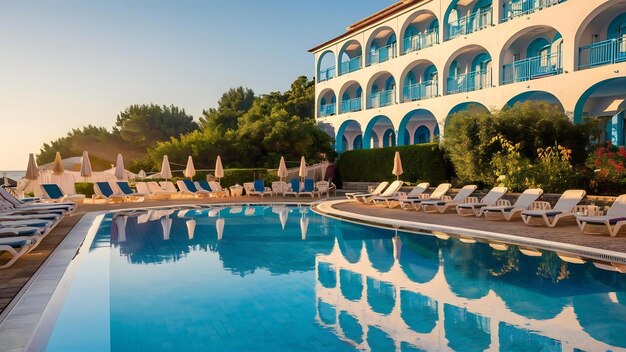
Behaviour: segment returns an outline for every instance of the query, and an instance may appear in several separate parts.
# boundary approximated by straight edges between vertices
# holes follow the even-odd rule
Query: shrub
[[[94,183],[84,182],[78,182],[80,183],[75,183],[75,189],[78,194],[83,194],[87,198],[91,198],[94,193]]]
[[[603,193],[607,192],[611,193],[623,191],[624,186],[626,186],[626,148],[613,146],[610,142],[607,145],[601,146],[589,154],[585,165],[594,171],[592,186],[595,186],[599,192]]]
[[[534,182],[532,175],[532,171],[533,166],[528,158],[522,156],[520,152],[520,144],[514,144],[500,136],[492,138],[492,142],[500,144],[501,150],[495,153],[490,163],[496,178],[496,183],[502,186],[506,186],[511,191],[521,191],[531,186]]]
[[[393,161],[396,150],[400,152],[404,172],[400,179],[411,182],[420,181],[427,181],[433,184],[444,181],[449,180],[452,172],[451,165],[445,157],[443,149],[437,144],[427,144],[373,149],[348,151],[341,154],[337,163],[342,182],[375,182],[395,179],[391,172],[393,168]]]

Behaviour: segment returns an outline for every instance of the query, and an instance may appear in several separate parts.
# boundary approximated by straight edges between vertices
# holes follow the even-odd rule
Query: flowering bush
[[[623,187],[626,186],[626,148],[613,146],[610,142],[606,145],[598,148],[590,154],[585,165],[594,171],[594,175],[591,186],[595,188],[602,193],[612,193],[623,190]]]
[[[571,158],[571,150],[559,145],[545,148],[537,148],[537,161],[533,163],[529,159],[522,156],[520,150],[520,144],[514,144],[499,134],[492,139],[492,143],[498,143],[501,149],[493,155],[490,163],[497,179],[496,184],[507,187],[512,191],[522,191],[527,188],[539,187],[548,192],[561,192],[572,187],[576,179],[576,174],[570,162]]]

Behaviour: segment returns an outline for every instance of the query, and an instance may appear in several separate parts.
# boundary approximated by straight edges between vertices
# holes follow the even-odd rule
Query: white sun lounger
[[[427,181],[424,183],[419,183],[407,194],[403,192],[398,192],[394,195],[390,197],[386,197],[380,196],[373,197],[373,202],[377,204],[384,204],[384,206],[391,208],[395,207],[400,199],[419,199],[424,193],[430,185]],[[395,206],[389,206],[391,205],[395,204]]]
[[[511,205],[509,201],[505,200],[500,200],[496,206],[488,206],[483,208],[482,211],[486,219],[491,220],[503,220],[510,221],[515,215],[520,215],[522,211],[530,209],[534,203],[543,193],[543,189],[526,189],[517,199],[514,204]]]
[[[379,185],[370,193],[364,192],[357,192],[347,193],[345,194],[348,199],[354,199],[358,196],[377,196],[381,194],[387,187],[390,184],[386,181],[379,183]]]
[[[621,228],[626,224],[626,194],[622,194],[613,203],[605,215],[595,216],[576,215],[576,221],[582,233],[587,234],[608,234],[614,238],[619,233]]]
[[[419,211],[421,207],[421,202],[428,200],[432,201],[441,199],[449,190],[453,186],[449,183],[443,183],[438,185],[432,193],[427,195],[425,194],[420,195],[420,197],[416,199],[412,199],[408,197],[405,199],[399,199],[397,204],[404,210],[409,210],[413,209]],[[393,202],[389,202],[389,207],[393,209],[394,205]]]
[[[575,218],[573,211],[576,205],[585,197],[586,193],[584,190],[569,190],[565,191],[551,210],[548,203],[544,202],[535,202],[538,203],[542,203],[546,209],[534,210],[526,210],[521,213],[522,220],[528,225],[545,225],[549,227],[553,227],[557,225],[558,221],[565,218]]]
[[[477,189],[477,185],[466,185],[452,198],[449,196],[442,196],[440,200],[425,200],[420,203],[422,211],[429,213],[433,213],[438,212],[442,214],[446,212],[450,208],[467,201],[470,197],[473,192]],[[476,200],[474,198],[469,200]]]
[[[508,189],[507,187],[493,187],[488,193],[488,194],[479,201],[470,201],[457,205],[456,209],[458,214],[462,216],[473,216],[480,217],[482,214],[483,208],[487,206],[495,206],[497,203],[506,193]]]
[[[379,196],[386,197],[395,196],[402,186],[403,185],[403,181],[396,180],[391,183]],[[377,195],[355,195],[354,198],[357,202],[365,204],[369,204],[373,202],[373,198]]]

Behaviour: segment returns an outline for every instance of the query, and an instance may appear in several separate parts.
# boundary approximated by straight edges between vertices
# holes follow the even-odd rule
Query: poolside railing
[[[329,104],[321,105],[320,108],[320,116],[323,117],[335,115],[336,113],[335,111],[336,105],[335,103],[331,103]]]
[[[579,69],[583,69],[598,66],[616,63],[626,61],[626,42],[624,37],[620,37],[590,44],[579,48]]]
[[[403,55],[405,54],[423,49],[429,47],[439,43],[438,34],[439,32],[437,28],[432,29],[432,30],[414,35],[410,37],[404,39]]]
[[[394,104],[395,88],[390,90],[383,91],[371,94],[368,98],[368,102],[367,109],[374,108],[378,108],[383,107]]]
[[[384,47],[379,48],[368,54],[368,65],[379,64],[388,60],[396,57],[396,43],[392,43]]]
[[[341,111],[342,113],[359,111],[362,109],[362,101],[361,97],[356,97],[358,98],[343,100],[341,104]]]
[[[557,75],[563,72],[560,52],[556,52],[548,55],[538,56],[519,60],[503,66],[503,76],[502,84],[507,84],[535,79],[547,76]]]
[[[341,75],[353,72],[358,70],[361,69],[361,56],[358,56],[346,61],[341,62],[339,75],[341,76]]]
[[[438,92],[438,85],[436,80],[431,80],[420,83],[411,85],[404,87],[403,92],[403,101],[416,101],[429,98],[436,97]]]
[[[490,7],[485,10],[481,9],[474,13],[460,18],[447,24],[448,32],[445,40],[449,40],[460,36],[469,34],[480,30],[492,25],[493,22],[492,17],[492,8]]]
[[[321,82],[326,81],[335,77],[335,66],[332,66],[326,69],[322,70],[319,71],[318,83],[319,82]]]
[[[454,94],[456,93],[473,91],[487,88],[492,86],[492,69],[475,71],[466,74],[462,74],[448,77],[447,84],[446,94]]]
[[[505,3],[502,18],[502,22],[505,22],[514,18],[524,16],[529,14],[546,8],[567,1],[565,0],[513,0]]]

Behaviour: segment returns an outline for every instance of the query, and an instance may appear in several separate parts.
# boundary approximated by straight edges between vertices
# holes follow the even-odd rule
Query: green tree
[[[123,140],[127,141],[136,146],[146,148],[154,145],[158,142],[167,140],[171,137],[177,137],[193,131],[199,127],[193,120],[193,116],[186,114],[185,110],[172,105],[170,106],[161,106],[153,104],[132,105],[127,108],[118,115],[114,132],[119,133]]]
[[[213,128],[223,132],[229,130],[233,130],[237,128],[239,118],[252,107],[255,97],[254,91],[247,88],[239,87],[237,88],[232,88],[228,91],[224,93],[218,102],[218,108],[211,108],[204,110],[200,119],[200,123],[203,128]]]

